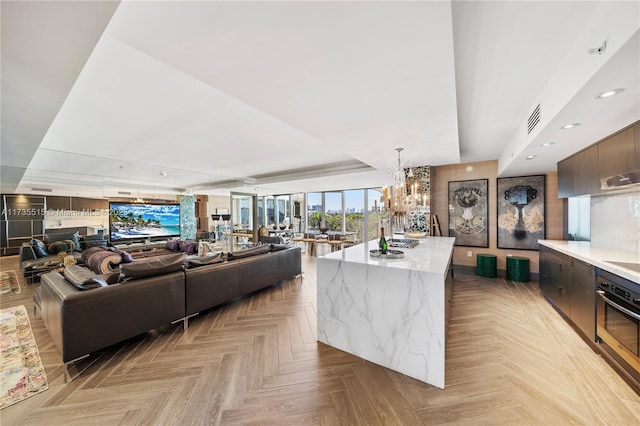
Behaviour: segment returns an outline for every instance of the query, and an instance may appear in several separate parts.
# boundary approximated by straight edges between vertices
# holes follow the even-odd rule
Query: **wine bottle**
[[[379,250],[381,254],[387,254],[388,246],[387,242],[384,235],[384,229],[382,226],[379,242]]]

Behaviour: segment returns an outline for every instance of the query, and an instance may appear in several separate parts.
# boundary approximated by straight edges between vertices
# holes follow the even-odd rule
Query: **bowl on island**
[[[427,234],[426,232],[410,231],[409,232],[405,232],[405,236],[409,238],[422,238],[426,236]]]

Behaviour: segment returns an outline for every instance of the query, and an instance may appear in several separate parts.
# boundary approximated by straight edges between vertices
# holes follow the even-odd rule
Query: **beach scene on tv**
[[[164,205],[138,204],[112,203],[110,206],[110,236],[112,241],[126,239],[142,239],[158,237],[165,237],[176,236],[180,234],[180,204]]]

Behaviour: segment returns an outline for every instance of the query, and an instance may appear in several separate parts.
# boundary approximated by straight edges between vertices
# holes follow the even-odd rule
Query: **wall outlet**
[[[468,251],[467,254],[468,257],[472,257],[472,251]]]

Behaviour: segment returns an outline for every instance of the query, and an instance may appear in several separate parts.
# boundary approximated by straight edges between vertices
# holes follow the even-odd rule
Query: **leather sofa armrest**
[[[43,322],[62,358],[65,363],[160,326],[166,325],[184,317],[185,299],[184,272],[180,271],[160,276],[141,279],[89,290],[78,290],[59,273],[48,273],[42,276],[39,295]]]
[[[28,260],[32,260],[37,258],[35,252],[29,243],[23,243],[19,249],[19,253],[20,261],[21,262]]]

